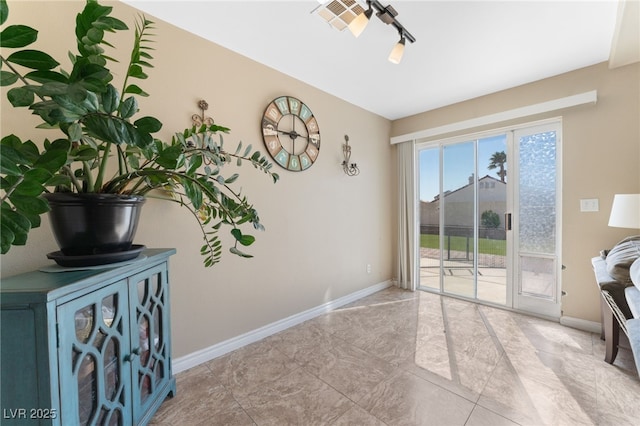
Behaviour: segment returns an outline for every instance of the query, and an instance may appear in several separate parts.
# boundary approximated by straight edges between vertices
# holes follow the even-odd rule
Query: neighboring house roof
[[[502,184],[506,185],[506,182],[502,182],[502,181],[498,179],[488,175],[485,175],[485,176],[479,179],[478,178],[478,183],[488,181],[493,181]],[[461,191],[473,185],[474,183],[472,182],[452,191],[447,191],[444,193],[444,197],[447,197],[451,195]],[[439,195],[436,195],[432,201],[430,202],[435,202],[439,201]],[[422,202],[431,203],[428,201],[424,201]]]

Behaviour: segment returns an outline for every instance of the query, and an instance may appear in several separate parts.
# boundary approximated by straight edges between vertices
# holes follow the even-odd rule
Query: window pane
[[[519,186],[520,190],[519,203],[519,230],[520,252],[555,254],[556,231],[555,227],[556,217],[556,132],[552,131],[522,137],[519,142],[520,156]]]

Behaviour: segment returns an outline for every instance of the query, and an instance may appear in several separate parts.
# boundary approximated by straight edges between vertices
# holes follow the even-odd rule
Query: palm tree
[[[505,169],[504,164],[507,162],[506,153],[503,151],[499,152],[495,152],[490,159],[490,163],[488,167],[489,171],[498,168],[500,169],[497,173],[501,180],[501,182],[505,182],[507,172]]]

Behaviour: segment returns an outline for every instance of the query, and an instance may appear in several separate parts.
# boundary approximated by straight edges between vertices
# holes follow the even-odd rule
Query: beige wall
[[[392,136],[397,136],[572,95],[597,89],[598,100],[595,105],[582,106],[561,111],[493,125],[493,128],[562,115],[563,120],[562,165],[563,171],[562,186],[563,208],[562,231],[562,263],[567,267],[562,276],[563,290],[567,293],[562,302],[563,315],[591,321],[599,321],[599,298],[589,260],[602,249],[611,247],[634,230],[607,227],[610,208],[615,193],[640,193],[640,63],[610,70],[604,62],[597,65],[468,101],[394,121],[392,127]],[[599,198],[600,212],[580,212],[579,207],[581,198]],[[487,129],[485,127],[457,133],[466,133]]]
[[[171,296],[174,357],[180,357],[300,312],[392,278],[394,167],[390,165],[394,154],[389,142],[390,122],[289,77],[162,22],[157,22],[154,68],[149,71],[150,78],[139,83],[152,97],[141,101],[142,114],[156,116],[164,122],[163,138],[190,126],[190,115],[198,112],[197,101],[204,98],[209,104],[208,113],[219,123],[233,129],[225,138],[226,146],[235,148],[237,142],[251,143],[266,154],[261,138],[260,121],[266,105],[279,95],[294,95],[311,107],[321,128],[322,144],[318,161],[307,172],[295,173],[279,169],[281,181],[274,186],[268,177],[249,166],[240,169],[239,184],[258,210],[266,232],[256,234],[257,242],[248,249],[256,258],[247,260],[225,253],[222,263],[211,269],[203,268],[200,254],[201,234],[190,214],[169,203],[148,200],[135,242],[152,247],[176,247],[178,252],[171,260]],[[40,29],[39,47],[55,54],[64,65],[68,64],[66,52],[74,49],[73,22],[83,2],[46,1],[42,2],[10,2],[9,23],[24,23]],[[57,249],[45,219],[43,226],[31,233],[27,246],[14,248],[1,258],[2,276],[10,276],[48,263],[45,254]],[[32,129],[37,123],[25,109],[15,110],[8,105],[4,88],[2,92],[2,135],[13,133],[42,140],[45,131]],[[347,178],[340,167],[344,134],[348,134],[353,150],[352,161],[359,163],[361,175]],[[127,62],[132,32],[110,38],[120,49],[112,54],[123,62]],[[114,15],[132,27],[137,12],[130,7],[116,2]],[[372,264],[371,274],[366,273],[366,264]],[[123,83],[116,77],[118,87]]]

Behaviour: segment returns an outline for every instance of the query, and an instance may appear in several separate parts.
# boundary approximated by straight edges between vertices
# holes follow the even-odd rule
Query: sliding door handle
[[[504,214],[505,220],[505,231],[509,231],[512,230],[512,214],[510,213],[506,213]]]

